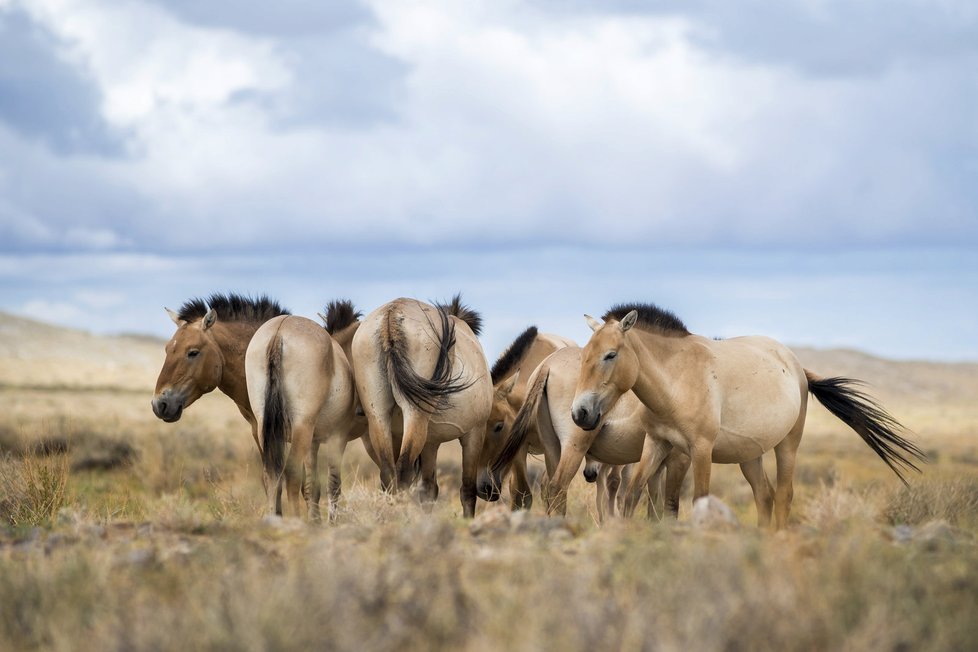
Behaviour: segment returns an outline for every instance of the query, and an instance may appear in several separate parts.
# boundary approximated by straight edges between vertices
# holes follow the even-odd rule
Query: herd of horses
[[[903,427],[849,378],[823,378],[804,368],[787,347],[766,337],[712,339],[692,334],[674,314],[648,303],[613,306],[600,321],[585,315],[594,334],[582,349],[571,340],[528,327],[490,368],[479,341],[482,318],[457,297],[442,305],[400,297],[363,316],[348,300],[329,302],[319,323],[290,313],[269,298],[216,294],[167,311],[177,327],[167,346],[151,407],[158,418],[173,423],[199,397],[217,388],[231,398],[249,423],[261,457],[268,513],[281,515],[283,484],[292,513],[320,520],[319,448],[325,446],[328,518],[333,519],[341,495],[341,461],[348,442],[358,438],[379,470],[382,489],[396,493],[417,484],[419,500],[430,503],[438,497],[436,455],[441,444],[458,439],[462,450],[460,498],[464,516],[474,517],[477,499],[497,501],[507,476],[512,509],[529,509],[533,498],[526,457],[543,453],[546,469],[540,492],[548,513],[565,514],[567,487],[583,464],[586,479],[598,482],[597,514],[633,513],[644,492],[648,494],[651,516],[660,488],[666,513],[677,517],[682,483],[692,466],[694,500],[709,494],[712,463],[739,464],[753,491],[759,524],[784,528],[789,517],[796,454],[803,431],[809,393],[857,433],[901,479],[926,457],[903,433]],[[761,456],[773,449],[778,464],[775,485],[767,478]]]

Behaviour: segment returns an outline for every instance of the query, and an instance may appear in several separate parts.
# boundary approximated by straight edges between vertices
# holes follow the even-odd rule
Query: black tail
[[[516,416],[508,438],[497,458],[490,463],[492,476],[501,479],[524,444],[528,435],[530,428],[536,421],[541,400],[546,394],[546,387],[549,374],[549,367],[538,368],[536,377],[529,389],[525,401]]]
[[[267,360],[268,374],[263,415],[262,446],[262,458],[265,470],[271,475],[278,476],[283,472],[285,463],[285,452],[287,436],[291,426],[289,416],[286,408],[282,385],[282,340],[277,332],[267,347]]]
[[[430,413],[449,407],[451,396],[471,386],[476,381],[462,382],[460,375],[452,375],[452,350],[456,342],[455,327],[446,309],[438,307],[441,328],[437,343],[439,351],[434,370],[430,379],[423,378],[414,371],[407,356],[407,344],[402,327],[395,316],[393,310],[388,311],[387,336],[385,346],[389,379],[398,392],[419,410]],[[429,319],[429,326],[434,330],[434,325]]]
[[[899,434],[907,430],[878,403],[856,387],[861,381],[841,377],[821,378],[806,370],[810,392],[834,415],[855,431],[897,475],[903,483],[908,484],[902,472],[912,470],[919,473],[920,469],[914,462],[927,462],[927,456],[919,447]]]
[[[477,311],[461,302],[461,293],[456,293],[449,303],[435,303],[436,307],[462,320],[467,324],[477,337],[481,334],[483,321],[481,316]]]

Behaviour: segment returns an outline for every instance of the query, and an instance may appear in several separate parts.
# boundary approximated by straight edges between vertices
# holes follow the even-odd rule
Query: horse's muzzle
[[[590,410],[582,405],[572,410],[572,419],[577,426],[586,431],[594,430],[598,425],[601,419],[601,412],[598,410]]]
[[[592,468],[588,466],[584,468],[583,474],[584,478],[588,483],[592,483],[596,481],[598,476],[598,472],[596,468]]]
[[[160,419],[167,423],[171,423],[179,420],[182,415],[185,400],[168,397],[164,394],[152,400],[152,406],[154,414]]]
[[[481,499],[488,502],[495,502],[499,500],[500,496],[500,490],[499,486],[501,483],[496,480],[490,472],[480,472],[477,484],[477,496]]]

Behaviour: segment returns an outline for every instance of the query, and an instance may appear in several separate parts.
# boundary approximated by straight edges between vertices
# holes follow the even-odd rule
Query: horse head
[[[572,419],[577,426],[585,430],[593,430],[599,426],[603,416],[607,414],[622,395],[633,387],[638,377],[639,361],[636,351],[626,335],[637,321],[638,313],[632,310],[619,321],[612,318],[602,324],[588,315],[584,315],[593,333],[582,352],[582,362],[572,406]]]
[[[177,313],[167,309],[168,313],[178,328],[165,347],[166,357],[158,379],[152,404],[154,415],[166,422],[174,422],[180,419],[183,410],[204,394],[214,390],[221,380],[224,362],[222,353],[213,336],[211,329],[217,320],[217,312],[211,307],[202,319],[191,322],[181,319]]]

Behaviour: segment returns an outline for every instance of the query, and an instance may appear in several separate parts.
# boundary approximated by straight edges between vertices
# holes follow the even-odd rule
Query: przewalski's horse
[[[546,490],[548,513],[566,513],[566,490],[587,454],[594,461],[613,466],[638,463],[642,456],[647,434],[654,425],[649,410],[632,394],[626,393],[608,415],[599,432],[586,432],[573,422],[570,411],[582,359],[582,348],[568,347],[556,351],[543,361],[531,375],[526,399],[516,416],[510,435],[497,456],[492,460],[490,472],[494,478],[501,478],[523,449],[530,433],[535,427],[544,454],[549,480]],[[684,475],[674,468],[676,462],[671,456],[666,465],[666,509],[677,509],[679,492]]]
[[[433,500],[437,497],[436,460],[438,445],[459,438],[462,446],[462,480],[460,495],[464,516],[474,516],[476,493],[476,474],[492,400],[492,388],[488,366],[477,336],[479,321],[472,311],[463,313],[469,321],[451,314],[452,307],[434,306],[412,299],[400,298],[377,308],[362,321],[353,337],[352,348],[354,374],[359,397],[368,422],[371,443],[378,457],[383,486],[397,489],[408,487],[416,477],[416,465],[420,459],[422,500]],[[399,454],[394,445],[394,431],[404,432]],[[461,303],[456,301],[455,312],[461,312]]]
[[[365,419],[355,417],[356,397],[352,371],[341,345],[323,328],[305,317],[279,316],[268,321],[256,331],[247,349],[246,370],[249,400],[257,417],[257,430],[261,446],[269,513],[281,514],[281,481],[284,470],[289,500],[296,515],[300,514],[299,485],[306,500],[310,520],[319,521],[320,486],[318,472],[318,452],[320,444],[326,445],[328,515],[334,518],[341,485],[340,472],[343,454],[348,442],[361,436],[366,426]],[[286,457],[286,443],[291,443]]]
[[[805,423],[808,393],[813,394],[826,408],[854,430],[905,483],[902,470],[919,470],[914,461],[927,461],[923,452],[900,434],[902,426],[871,398],[853,387],[859,382],[845,378],[822,378],[804,368],[789,348],[767,337],[749,337],[715,340],[691,334],[682,322],[671,313],[648,303],[613,306],[604,317],[604,324],[586,316],[593,333],[585,348],[572,409],[573,422],[599,439],[604,421],[613,414],[619,399],[635,394],[650,411],[658,435],[692,459],[694,500],[709,494],[711,462],[742,463],[760,459],[762,454],[773,448],[777,459],[777,486],[773,500],[776,528],[785,527],[789,514],[793,491],[792,483],[796,454]],[[769,509],[770,500],[757,500],[758,510]]]
[[[178,328],[165,347],[166,357],[159,375],[152,404],[155,415],[166,422],[178,421],[184,410],[202,395],[219,389],[234,401],[241,413],[252,427],[252,434],[260,451],[261,447],[257,433],[257,423],[248,398],[245,373],[245,352],[252,337],[261,325],[274,317],[291,313],[265,296],[250,298],[234,294],[213,294],[206,301],[197,298],[187,301],[178,312],[165,309]]]
[[[525,401],[529,378],[532,372],[545,358],[558,349],[569,346],[578,347],[573,341],[554,334],[538,333],[537,326],[530,326],[502,353],[493,366],[490,373],[493,386],[493,404],[487,424],[485,441],[480,459],[478,487],[479,497],[489,501],[498,500],[501,478],[496,479],[495,484],[488,472],[489,463],[497,456],[508,438],[516,413]],[[510,481],[511,509],[530,509],[532,502],[532,495],[527,473],[526,458],[530,448],[539,453],[540,449],[535,429],[527,437],[527,443],[513,461]]]

